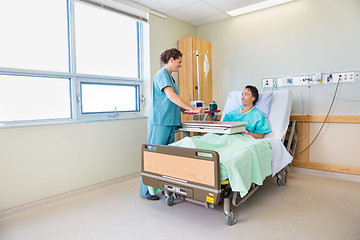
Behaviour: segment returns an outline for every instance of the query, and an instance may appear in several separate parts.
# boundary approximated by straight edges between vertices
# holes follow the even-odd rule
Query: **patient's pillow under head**
[[[225,115],[229,112],[235,109],[236,109],[242,105],[241,96],[242,98],[242,91],[234,91],[229,94],[229,95],[227,100],[222,114],[221,121],[222,121]],[[259,94],[259,98],[255,105],[255,107],[262,111],[265,115],[267,117],[269,116],[270,108],[271,101],[273,93],[271,92],[262,92],[260,93]]]
[[[259,98],[256,104],[255,103],[255,107],[262,111],[266,116],[267,117],[269,116],[270,108],[273,92],[263,92],[259,94]]]

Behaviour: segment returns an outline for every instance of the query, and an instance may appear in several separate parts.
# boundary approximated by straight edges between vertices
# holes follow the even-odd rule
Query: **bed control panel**
[[[173,184],[163,183],[163,189],[172,192],[179,194],[184,196],[193,197],[193,191],[192,189],[179,186],[171,185]]]

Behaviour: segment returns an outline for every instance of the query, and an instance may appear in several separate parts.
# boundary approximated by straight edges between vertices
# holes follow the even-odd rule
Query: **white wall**
[[[154,15],[150,15],[150,42],[151,46],[150,50],[151,68],[151,77],[152,79],[160,68],[160,56],[163,51],[168,48],[177,48],[177,42],[178,40],[190,37],[196,37],[197,29],[195,26],[186,23],[175,19],[170,17],[165,19],[158,17]],[[177,82],[178,80],[178,73],[173,73],[172,75]]]
[[[123,176],[135,173],[140,171],[141,149],[141,144],[146,141],[146,119],[138,119],[136,120],[125,120],[87,123],[65,124],[42,126],[23,127],[0,129],[0,190],[1,194],[0,203],[0,210],[6,209],[66,192],[114,179]]]
[[[357,31],[360,21],[360,1],[356,0],[298,0],[290,3],[248,14],[198,28],[198,38],[211,42],[213,50],[213,98],[223,106],[227,96],[233,89],[241,90],[247,84],[253,84],[261,88],[261,78],[304,74],[318,72],[360,70],[360,31]],[[336,85],[316,86],[310,88],[292,87],[295,96],[293,113],[326,114]],[[332,114],[360,114],[359,101],[360,82],[355,84],[343,84],[340,88],[338,100],[335,104]],[[303,93],[305,100],[305,111],[300,101]],[[307,99],[310,93],[311,99]]]
[[[297,0],[293,2],[200,27],[198,29],[198,38],[208,41],[212,43],[213,69],[213,98],[223,107],[229,93],[234,90],[241,90],[248,84],[256,85],[262,91],[261,78],[305,74],[331,71],[335,72],[360,70],[360,31],[358,31],[360,24],[360,0]],[[360,124],[334,124],[326,125],[319,137],[310,150],[310,161],[360,167],[357,149],[355,145],[360,134]],[[291,87],[294,96],[292,114],[325,115],[328,111],[335,89],[335,84],[323,86],[297,87]],[[360,82],[341,84],[332,110],[330,115],[360,115]],[[311,124],[310,141],[314,138],[320,126],[319,124]]]
[[[0,211],[35,201],[114,179],[131,174],[139,172],[141,165],[141,145],[147,140],[147,118],[140,119],[105,121],[82,123],[6,128],[0,128]],[[160,68],[159,63],[159,56],[164,49],[177,46],[177,40],[196,35],[196,27],[171,18],[164,19],[150,15],[150,56],[145,56],[150,62],[150,71],[151,79]],[[146,109],[148,106],[151,80],[145,79],[144,93],[147,99]],[[139,188],[138,184],[133,188]]]

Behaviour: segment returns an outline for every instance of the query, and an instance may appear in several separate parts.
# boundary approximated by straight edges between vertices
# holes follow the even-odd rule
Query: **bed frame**
[[[223,208],[225,216],[225,220],[228,225],[233,225],[236,221],[236,216],[231,209],[231,204],[237,206],[244,202],[257,190],[259,186],[253,184],[248,193],[243,199],[238,192],[233,192],[227,181],[221,182],[220,175],[219,154],[215,151],[150,144],[143,144],[142,149],[142,169],[141,174],[144,184],[153,187],[163,189],[169,206],[173,206],[178,200],[184,200],[196,203],[204,206],[207,208],[214,208],[214,205],[218,204],[223,200]],[[288,139],[284,142],[288,151],[293,155],[295,151],[297,139],[297,126],[295,120],[289,128]],[[276,175],[278,186],[286,185],[288,173],[288,165]]]
[[[163,189],[168,206],[172,206],[178,201],[185,200],[205,206],[207,208],[212,208],[219,203],[223,203],[223,208],[225,216],[225,222],[230,226],[236,223],[236,216],[231,209],[231,205],[237,206],[244,202],[260,187],[253,183],[247,195],[241,198],[239,192],[233,192],[228,181],[220,181],[220,166],[219,155],[216,151],[160,145],[148,144],[143,144],[142,149],[142,164],[141,175],[144,184],[153,187]],[[297,123],[294,121],[290,123],[282,142],[290,154],[294,156],[297,140]],[[286,184],[287,180],[289,164],[276,174],[278,186],[282,186]],[[289,109],[288,115],[291,113]]]

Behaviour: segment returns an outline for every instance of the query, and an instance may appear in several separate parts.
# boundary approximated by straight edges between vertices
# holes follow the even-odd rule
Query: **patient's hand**
[[[263,139],[264,138],[264,134],[259,134],[247,132],[244,132],[244,134],[247,134],[255,138],[256,139]]]

